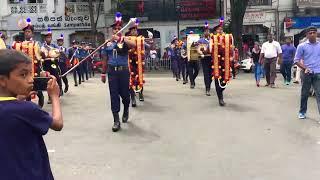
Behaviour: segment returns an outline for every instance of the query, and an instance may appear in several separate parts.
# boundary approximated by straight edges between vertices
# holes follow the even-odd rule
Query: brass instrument
[[[46,45],[41,47],[41,52],[44,53],[45,57],[46,57],[45,60],[50,60],[58,58],[61,54],[60,50],[56,48],[51,47],[51,46]]]
[[[181,56],[183,59],[187,58],[187,53],[186,49],[182,48],[181,49]]]
[[[200,60],[198,50],[197,42],[199,41],[200,37],[200,35],[198,34],[189,34],[187,37],[187,56],[189,61],[196,61]]]
[[[197,47],[197,51],[200,57],[203,58],[207,56],[211,56],[209,48],[207,44],[199,44]]]

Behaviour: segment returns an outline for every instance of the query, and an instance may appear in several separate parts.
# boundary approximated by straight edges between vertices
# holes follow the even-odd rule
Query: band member
[[[144,82],[143,77],[144,69],[143,65],[144,61],[144,55],[143,51],[145,50],[146,42],[145,44],[144,39],[142,36],[138,36],[138,30],[139,20],[136,20],[135,24],[131,27],[129,28],[129,32],[125,35],[130,37],[128,38],[136,43],[136,47],[129,50],[129,60],[130,80],[130,84],[129,82],[130,88],[130,92],[132,107],[136,107],[137,105],[135,95],[137,90],[139,90],[139,99],[140,101],[144,101],[143,90],[143,86]]]
[[[60,77],[61,73],[58,65],[58,61],[60,54],[59,49],[57,45],[52,43],[52,32],[50,28],[49,28],[47,32],[44,34],[45,38],[45,42],[42,44],[41,49],[41,53],[43,60],[44,58],[43,65],[43,70],[47,71],[52,75],[56,77],[58,85],[59,85],[60,89],[60,95],[63,95],[62,84],[61,78]],[[48,105],[49,104],[51,104],[51,99],[49,95]]]
[[[174,35],[172,42],[171,40],[171,45],[169,49],[171,54],[171,60],[173,73],[176,79],[176,81],[179,81],[181,79],[180,74],[179,62],[181,57],[181,50],[179,46],[179,42],[177,37],[175,36]]]
[[[79,60],[80,62],[84,60],[83,59],[89,55],[88,50],[86,47],[86,42],[82,41],[79,48],[78,49],[76,56]],[[85,75],[87,81],[88,79],[88,62],[87,60],[81,64],[80,66],[81,78],[83,83],[85,81],[84,76]]]
[[[188,80],[187,79],[187,63],[188,59],[187,58],[187,54],[186,37],[184,37],[182,42],[181,40],[179,43],[179,44],[181,55],[180,53],[179,64],[180,71],[179,75],[182,74],[183,82],[183,84],[187,84]]]
[[[195,81],[198,75],[199,71],[199,56],[197,48],[197,42],[194,42],[193,38],[191,37],[194,37],[199,38],[194,34],[193,33],[191,30],[187,36],[187,55],[189,52],[188,62],[187,66],[190,82],[190,88],[193,89],[195,88]],[[198,41],[197,39],[196,41]]]
[[[27,18],[19,21],[18,26],[23,30],[24,34],[24,41],[14,41],[11,48],[22,52],[30,57],[32,61],[33,67],[32,72],[33,70],[33,76],[36,77],[42,75],[41,70],[41,61],[40,46],[38,42],[32,39],[34,31],[34,28],[31,23],[31,19]],[[44,97],[42,91],[38,91],[37,93],[38,99],[38,105],[43,108],[44,102]],[[26,99],[31,101],[31,98]]]
[[[212,57],[211,57],[209,45],[210,41],[210,32],[209,25],[206,21],[205,24],[203,37],[198,41],[198,52],[201,56],[201,62],[203,71],[204,79],[206,94],[207,96],[211,96],[210,92],[212,80],[211,76],[212,72]]]
[[[73,40],[72,43],[72,47],[69,48],[68,53],[68,59],[70,60],[71,66],[74,66],[78,64],[79,63],[79,59],[77,58],[76,54],[78,54],[78,47],[79,45],[77,41],[75,40]],[[76,67],[73,71],[74,82],[74,86],[76,86],[76,87],[81,84],[81,69],[79,65],[78,67]],[[78,76],[79,81],[77,81],[77,74]]]
[[[67,65],[69,60],[68,61],[67,54],[67,49],[63,46],[64,42],[64,37],[62,33],[58,39],[57,37],[57,42],[60,54],[59,61],[58,59],[58,64],[62,74],[66,73],[68,70],[68,69]],[[67,76],[63,76],[62,79],[63,82],[65,86],[64,91],[64,93],[67,93],[69,88],[69,86]]]
[[[122,118],[122,122],[125,123],[128,121],[129,115],[130,96],[129,91],[129,81],[130,77],[128,63],[128,53],[129,49],[136,47],[135,42],[131,41],[128,37],[121,36],[121,34],[117,34],[120,29],[122,28],[121,13],[117,12],[116,15],[116,19],[115,24],[111,25],[112,29],[114,35],[112,36],[111,41],[107,43],[106,47],[102,50],[103,60],[103,71],[101,75],[101,79],[104,84],[106,81],[106,73],[108,73],[109,91],[110,91],[111,107],[114,119],[114,124],[112,128],[113,132],[116,132],[121,129],[119,114],[120,108],[120,97],[122,98],[122,102],[124,106],[124,109]]]
[[[223,91],[224,91],[228,81],[231,76],[230,72],[231,64],[231,60],[226,59],[226,54],[227,54],[226,50],[227,48],[225,43],[222,47],[223,43],[219,42],[217,46],[218,47],[217,52],[218,53],[216,57],[213,56],[212,66],[214,67],[213,74],[214,79],[215,83],[215,87],[219,102],[220,107],[221,106],[225,106],[224,98],[223,95]],[[223,21],[224,20],[220,19],[220,23],[218,26],[214,27],[215,35],[218,35],[215,37],[219,37],[220,41],[223,34],[224,34],[223,29]],[[232,59],[231,57],[233,53],[233,49],[231,46],[233,42],[233,38],[229,38],[229,44],[230,46],[228,51],[229,51],[230,58],[228,59]],[[224,39],[224,42],[227,43],[227,39]],[[226,65],[226,61],[228,64],[230,65]]]
[[[6,49],[7,47],[5,43],[5,35],[0,32],[0,49]]]
[[[87,61],[88,61],[88,70],[89,78],[94,77],[95,73],[94,75],[94,58],[95,54],[91,56],[90,57]],[[87,50],[88,48],[87,52],[88,50],[88,54],[90,54],[94,51],[94,47],[93,49],[92,43],[88,43]]]

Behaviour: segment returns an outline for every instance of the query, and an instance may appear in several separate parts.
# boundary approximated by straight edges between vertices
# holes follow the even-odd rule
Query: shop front
[[[312,26],[314,26],[318,28],[319,30],[320,26],[320,18],[319,16],[316,16],[312,17],[294,17],[288,18],[290,17],[285,18],[284,22],[284,26],[285,30],[284,29],[285,35],[285,36],[290,37],[294,37],[294,43],[296,46],[298,45],[300,40],[304,38],[305,36],[304,30],[309,27]]]

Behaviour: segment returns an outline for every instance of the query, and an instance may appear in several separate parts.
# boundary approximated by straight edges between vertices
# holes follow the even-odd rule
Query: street
[[[171,73],[165,74],[146,74],[145,97],[145,102],[138,102],[138,107],[130,110],[129,124],[122,124],[122,130],[115,134],[111,130],[113,122],[107,85],[101,83],[98,75],[76,89],[70,75],[69,80],[71,85],[70,92],[62,98],[64,121],[64,129],[60,132],[50,131],[45,137],[53,173],[56,180],[318,180],[320,176],[320,145],[319,116],[314,98],[309,98],[309,107],[306,120],[298,120],[297,116],[299,107],[300,85],[283,86],[281,74],[278,74],[277,85],[276,89],[262,87],[257,88],[252,74],[241,73],[237,80],[232,80],[225,92],[226,107],[219,106],[213,83],[210,97],[205,96],[203,77],[198,77],[196,81],[196,89],[190,89],[188,84],[182,86],[182,81],[176,82]],[[47,104],[45,108],[50,112],[50,108]],[[263,86],[266,79],[262,79]]]

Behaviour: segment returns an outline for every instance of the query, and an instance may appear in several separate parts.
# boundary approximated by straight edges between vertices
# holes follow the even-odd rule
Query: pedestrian
[[[87,61],[88,63],[88,70],[89,78],[90,78],[94,77],[95,73],[94,72],[94,61],[96,57],[97,54],[95,54],[97,53],[93,54],[89,57]],[[93,47],[92,43],[89,43],[87,47],[88,54],[91,54],[95,49]]]
[[[143,39],[141,35],[139,35],[138,28],[140,21],[137,19],[135,23],[130,27],[128,33],[127,31],[126,36],[129,36],[131,40],[135,42],[136,44],[134,47],[129,50],[129,63],[130,81],[129,86],[130,90],[130,94],[132,107],[136,107],[137,106],[136,99],[136,93],[138,90],[139,94],[139,101],[144,101],[144,97],[143,93],[144,89],[144,83],[143,76],[144,78],[143,63],[145,59],[144,60],[144,55],[143,50],[144,52],[146,48],[149,48],[149,44],[146,43]],[[138,47],[144,47],[142,48],[136,48]]]
[[[263,64],[264,64],[264,68],[266,76],[266,82],[267,82],[265,86],[270,86],[271,88],[275,88],[276,70],[277,59],[279,64],[281,64],[282,60],[282,52],[280,44],[276,41],[274,40],[272,35],[270,34],[269,33],[267,37],[268,41],[264,43],[263,43],[260,56],[260,63]],[[278,59],[279,57],[279,61]]]
[[[86,59],[83,63],[82,61],[89,55],[88,50],[86,47],[86,42],[82,41],[80,44],[80,46],[77,51],[76,56],[79,60],[80,66],[79,64],[80,68],[81,78],[82,82],[85,82],[85,78],[87,80],[89,79],[88,68],[88,62]]]
[[[187,66],[190,82],[190,88],[193,89],[194,89],[196,84],[195,81],[199,73],[199,60],[200,62],[199,55],[197,49],[197,44],[196,42],[192,42],[190,46],[191,47],[186,50],[189,51],[190,55],[190,60],[189,58]],[[188,34],[193,34],[192,32]]]
[[[151,68],[149,69],[152,69],[152,67],[156,70],[158,70],[158,63],[156,57],[157,59],[157,52],[154,46],[154,44],[150,49],[149,53],[151,62]]]
[[[291,71],[293,63],[294,55],[295,57],[296,48],[293,46],[292,41],[290,37],[287,37],[286,40],[286,44],[282,45],[281,47],[283,56],[283,60],[280,67],[280,70],[284,78],[284,84],[289,85],[290,85],[291,79]]]
[[[181,55],[180,62],[180,68],[183,81],[183,84],[187,84],[188,82],[187,77],[188,79],[187,64],[188,60],[187,51],[187,37],[184,37],[182,42],[181,40],[181,52],[180,57]]]
[[[111,108],[113,115],[114,120],[114,124],[112,128],[113,132],[120,131],[121,127],[119,115],[120,109],[120,97],[122,98],[122,102],[124,106],[122,121],[124,123],[128,122],[129,116],[130,95],[129,90],[129,82],[130,74],[129,76],[128,58],[129,48],[135,48],[135,42],[131,41],[129,37],[121,36],[117,35],[117,32],[122,28],[121,13],[117,12],[116,15],[116,19],[115,23],[111,25],[113,33],[112,37],[102,52],[103,58],[103,70],[101,75],[101,79],[104,84],[106,81],[106,73],[108,73],[108,78],[110,95],[111,103]]]
[[[260,47],[257,41],[254,45],[254,48],[252,50],[251,57],[253,61],[254,65],[254,73],[256,82],[256,86],[259,87],[260,87],[261,70],[261,65],[259,60],[261,51]]]
[[[59,87],[54,76],[51,76],[52,79],[48,82],[47,91],[52,99],[52,116],[50,115],[32,102],[23,100],[30,95],[33,87],[32,60],[22,53],[15,50],[6,50],[4,49],[0,51],[0,130],[1,134],[0,139],[0,177],[4,180],[23,180],[27,179],[38,180],[53,180],[53,177],[46,147],[43,137],[50,128],[56,131],[60,131],[63,127],[63,120],[60,106],[59,93]],[[18,97],[24,99],[16,99]]]
[[[214,78],[215,83],[215,87],[219,103],[220,106],[225,106],[224,97],[223,93],[227,85],[228,80],[226,78],[226,74],[231,68],[232,67],[227,67],[225,63],[220,60],[219,56],[221,57],[225,54],[225,50],[222,48],[220,48],[224,50],[218,50],[218,58],[213,60],[212,66],[214,66],[214,69],[219,69],[216,71],[220,74],[221,78],[215,76],[215,80]],[[214,27],[215,35],[221,36],[226,35],[223,31],[223,27],[224,23],[223,24],[223,20],[221,17],[220,24]],[[228,50],[231,51],[232,47]],[[218,66],[218,67],[214,65],[217,64]],[[219,42],[220,46],[222,45]],[[219,68],[220,67],[222,68]]]
[[[174,76],[177,82],[178,81],[179,81],[181,77],[180,76],[179,62],[181,57],[180,58],[181,54],[181,51],[179,47],[179,43],[177,38],[178,37],[174,36],[171,42],[170,51],[171,57],[172,69]]]
[[[34,32],[34,28],[31,22],[31,18],[27,18],[21,26],[24,36],[24,40],[20,41],[20,40],[22,40],[17,37],[16,41],[14,41],[11,48],[24,53],[33,61],[33,75],[34,77],[38,77],[40,76],[42,71],[41,68],[42,65],[41,60],[42,58],[40,52],[40,43],[34,40],[33,41]],[[42,91],[38,91],[37,93],[38,99],[38,105],[43,108],[44,102],[44,97]],[[31,102],[31,97],[28,97],[27,100]],[[28,52],[35,52],[33,53],[26,53]]]
[[[210,92],[212,80],[212,59],[209,46],[210,42],[210,31],[209,26],[207,22],[205,22],[204,31],[203,35],[198,42],[198,52],[201,56],[201,62],[203,71],[205,87],[205,92],[206,96],[211,96]]]
[[[65,74],[68,70],[67,66],[68,62],[67,56],[67,49],[63,46],[64,42],[64,37],[62,33],[59,38],[57,40],[58,47],[60,52],[60,54],[59,58],[58,63],[61,73],[61,74]],[[67,75],[62,77],[61,78],[65,86],[64,91],[64,93],[67,93],[69,88],[69,84],[68,82]]]
[[[298,45],[294,60],[294,63],[302,69],[301,74],[302,74],[301,79],[302,86],[301,90],[301,94],[300,107],[298,118],[301,119],[305,119],[306,117],[308,97],[309,97],[311,86],[315,91],[318,108],[318,112],[320,113],[320,61],[319,57],[320,47],[320,43],[317,39],[317,27],[309,27],[307,30],[307,36],[308,40]],[[303,60],[303,63],[300,61]]]
[[[7,39],[5,35],[5,33],[4,35],[1,31],[0,33],[0,49],[11,49],[11,46],[10,45],[6,45],[6,39]]]
[[[236,72],[238,67],[239,55],[239,53],[238,48],[234,48],[234,57],[231,62],[232,74],[233,79],[237,78],[236,77],[237,72]]]
[[[79,43],[75,40],[73,40],[72,43],[72,48],[71,46],[68,50],[68,58],[70,61],[72,67],[77,65],[79,62],[79,60],[76,54],[78,54],[79,47]],[[82,80],[81,74],[81,70],[80,66],[78,66],[73,70],[74,86],[76,86],[76,87],[81,84]],[[77,77],[78,75],[78,79]]]
[[[61,78],[60,75],[61,75],[58,64],[59,54],[51,50],[59,50],[59,48],[56,44],[52,43],[52,32],[50,28],[49,27],[46,33],[45,31],[44,37],[45,35],[45,40],[41,47],[41,53],[44,60],[42,64],[43,68],[43,70],[48,72],[52,75],[55,76],[56,79],[60,88],[60,96],[63,95],[62,84]],[[49,95],[47,104],[51,104],[51,99]]]

